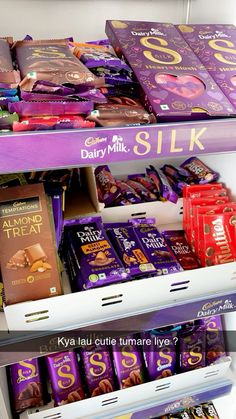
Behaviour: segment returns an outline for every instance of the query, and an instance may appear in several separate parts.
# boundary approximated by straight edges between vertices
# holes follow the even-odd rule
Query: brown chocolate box
[[[56,249],[51,228],[50,215],[46,196],[42,184],[36,184],[13,187],[0,191],[0,261],[6,301],[7,305],[25,301],[36,300],[53,296],[60,295],[62,292],[57,260]]]

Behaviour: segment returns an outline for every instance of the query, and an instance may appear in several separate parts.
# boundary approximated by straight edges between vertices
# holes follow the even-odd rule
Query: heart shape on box
[[[217,75],[217,79],[218,78],[222,80],[226,79],[225,78],[225,74],[220,73],[222,74]]]
[[[231,98],[235,100],[236,98],[236,93],[231,93],[229,94],[230,98]]]
[[[151,73],[150,70],[143,70],[139,72],[141,73],[140,74],[148,77],[150,74]]]
[[[184,97],[187,99],[193,99],[198,97],[202,95],[205,90],[205,86],[203,82],[198,78],[194,76],[186,75],[176,76],[169,74],[156,74],[155,79],[156,83],[161,87],[166,90],[179,96]]]

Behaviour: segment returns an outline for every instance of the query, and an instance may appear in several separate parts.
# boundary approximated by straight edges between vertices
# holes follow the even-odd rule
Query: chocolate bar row
[[[156,419],[220,419],[220,418],[213,403],[211,402],[207,402],[184,410],[177,413],[165,415],[158,418]]]
[[[178,197],[182,197],[184,186],[195,184],[206,184],[217,180],[220,175],[205,165],[201,160],[196,157],[191,157],[185,161],[178,167],[166,164],[159,170],[152,166],[146,168],[146,173],[133,174],[128,175],[128,179],[115,179],[107,165],[100,166],[95,169],[95,176],[99,201],[105,204],[106,207],[113,206],[121,206],[146,202],[150,202],[159,200],[164,201],[168,200],[176,204]]]
[[[219,183],[214,183],[207,185],[199,185],[189,186],[184,189],[183,212],[183,223],[188,240],[191,246],[202,266],[209,266],[232,262],[236,260],[236,203],[230,200],[229,192]]]
[[[138,335],[125,336],[114,338],[101,338],[99,344],[92,343],[92,338],[87,338],[87,343],[79,350],[61,352],[46,356],[44,360],[51,386],[52,396],[55,406],[62,405],[81,400],[87,397],[93,397],[120,389],[124,389],[147,382],[171,376],[177,373],[184,372],[209,365],[221,358],[226,356],[220,316],[216,316],[178,326],[172,326],[162,329],[158,329]],[[33,359],[9,366],[10,377],[14,398],[14,408],[18,412],[33,406],[39,406],[44,403],[43,390],[43,383],[39,364],[41,360]],[[112,343],[109,347],[107,343],[108,339]]]
[[[115,283],[152,275],[157,276],[176,273],[186,269],[194,269],[200,267],[199,263],[190,248],[185,237],[184,231],[180,230],[159,232],[155,224],[155,219],[133,219],[125,223],[107,223],[103,225],[100,217],[88,217],[75,220],[66,220],[64,232],[64,249],[63,254],[73,291],[80,291]]]

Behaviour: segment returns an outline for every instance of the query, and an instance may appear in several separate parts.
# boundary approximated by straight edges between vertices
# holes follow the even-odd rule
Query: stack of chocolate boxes
[[[52,396],[55,406],[58,406],[82,400],[87,397],[94,397],[120,389],[124,389],[147,382],[160,379],[184,372],[210,365],[226,356],[221,320],[218,315],[204,320],[199,320],[179,326],[172,326],[143,333],[139,335],[133,335],[118,337],[112,340],[114,344],[110,346],[102,344],[98,345],[92,343],[76,351],[72,350],[47,355],[44,359],[31,359],[9,366],[10,383],[12,387],[15,411],[20,412],[30,407],[44,405],[44,394],[46,394],[45,378],[42,373],[45,369],[41,368],[42,364],[46,363],[47,377],[50,381]]]
[[[92,128],[96,126],[109,127],[148,124],[158,121],[177,121],[236,116],[235,86],[236,29],[234,25],[175,25],[168,23],[111,20],[106,22],[106,32],[109,39],[93,41],[85,43],[73,42],[73,38],[41,40],[33,40],[29,35],[23,40],[14,42],[11,50],[12,38],[0,38],[0,51],[3,58],[0,70],[0,130],[11,129],[15,131],[31,131],[47,129]],[[18,96],[18,85],[20,100]]]

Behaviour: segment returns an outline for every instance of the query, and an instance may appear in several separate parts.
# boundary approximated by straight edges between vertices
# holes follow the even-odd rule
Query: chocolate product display
[[[157,419],[221,419],[216,411],[214,404],[211,402],[207,402],[181,411],[156,418]]]
[[[215,182],[219,176],[216,172],[209,168],[198,158],[192,157],[180,165],[180,167],[175,167],[171,165],[165,165],[159,170],[152,166],[146,168],[146,173],[130,174],[117,180],[112,174],[108,166],[98,166],[95,170],[95,175],[97,186],[99,200],[104,203],[106,207],[124,205],[124,199],[126,205],[159,200],[163,201],[167,200],[176,204],[178,197],[182,197],[184,187],[190,185]],[[107,197],[106,193],[106,189],[110,183],[111,190]],[[111,193],[114,189],[114,195]]]
[[[58,270],[58,265],[54,240],[54,233],[52,230],[49,211],[45,193],[42,185],[38,184],[36,185],[26,185],[6,188],[1,191],[0,214],[1,270],[5,293],[6,304],[14,304],[20,302],[50,297],[61,294],[61,282]]]
[[[164,237],[169,247],[172,251],[184,270],[195,269],[200,267],[200,265],[196,257],[192,251],[189,244],[188,243],[185,236],[185,232],[182,230],[175,230],[169,231],[171,230],[167,231],[163,231],[162,234]]]
[[[38,359],[29,359],[24,361],[14,364],[9,367],[10,375],[10,380],[13,394],[14,408],[16,412],[21,412],[28,408],[33,407],[42,406],[43,404],[42,382],[41,381],[39,365]]]
[[[80,373],[77,358],[75,352],[69,351],[46,356],[45,358],[46,362],[51,385],[52,389],[52,393],[55,405],[56,406],[63,405],[81,400],[85,398],[84,391],[81,382]]]
[[[55,406],[59,406],[74,402],[78,402],[87,397],[94,397],[110,393],[119,389],[124,389],[152,381],[158,380],[196,368],[201,368],[205,366],[205,346],[210,338],[212,344],[213,325],[215,334],[221,324],[220,315],[208,319],[195,321],[179,325],[174,325],[133,335],[114,337],[111,345],[95,345],[96,338],[91,338],[89,345],[80,347],[74,351],[70,350],[47,355],[41,360],[34,359],[14,364],[9,367],[9,383],[12,389],[14,398],[14,410],[20,412],[30,407],[42,406],[44,402],[42,394],[50,394]],[[184,410],[169,416],[174,419],[200,418],[205,419],[219,419],[212,403]],[[47,389],[46,377],[41,378],[40,365],[46,363],[46,370],[50,385]],[[221,337],[221,356],[225,356],[224,343]],[[217,357],[208,359],[208,365],[217,361]],[[51,401],[47,396],[47,402]],[[214,350],[218,351],[215,345]]]

